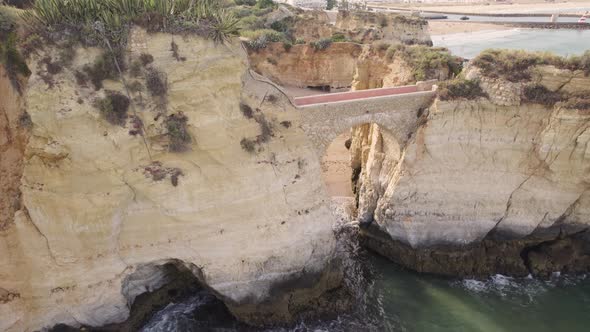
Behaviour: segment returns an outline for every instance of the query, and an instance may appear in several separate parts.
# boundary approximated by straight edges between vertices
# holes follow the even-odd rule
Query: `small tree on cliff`
[[[327,0],[327,5],[326,9],[329,10],[330,10],[334,9],[337,5],[337,1],[335,0]]]

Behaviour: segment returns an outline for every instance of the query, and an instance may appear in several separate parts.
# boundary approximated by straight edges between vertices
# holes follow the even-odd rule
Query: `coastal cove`
[[[556,30],[514,28],[505,30],[486,30],[463,33],[459,33],[440,35],[433,35],[432,39],[434,46],[447,47],[455,54],[470,59],[476,56],[483,50],[490,48],[523,49],[529,51],[533,51],[550,52],[564,56],[579,55],[588,49],[588,45],[587,41],[590,41],[590,30]]]
[[[590,25],[544,29],[514,28],[517,23],[428,20],[412,11],[436,12],[434,3],[399,4],[405,12],[373,11],[366,3],[313,0],[0,0],[0,332],[585,332],[590,323],[590,46]],[[513,16],[505,4],[473,4],[473,11],[494,17],[493,6],[505,17],[522,17],[523,6],[536,0],[515,0]],[[573,3],[557,3],[554,8],[576,10],[590,5],[577,0]],[[535,8],[544,12],[550,4],[540,3]],[[450,12],[465,6],[448,4]]]

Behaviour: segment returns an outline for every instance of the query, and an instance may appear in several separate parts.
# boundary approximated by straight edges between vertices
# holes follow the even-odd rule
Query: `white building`
[[[394,4],[395,3],[423,3],[434,4],[439,3],[443,4],[448,3],[458,4],[465,3],[463,4],[490,3],[490,0],[369,0],[366,2],[373,3],[384,3],[382,4],[390,3]],[[497,2],[501,2],[503,1],[494,0]]]
[[[275,2],[280,3],[285,3],[293,6],[302,8],[319,9],[327,9],[327,0],[274,0]],[[366,8],[367,0],[336,0],[337,4],[334,9],[339,8],[343,6],[351,9],[356,8]],[[389,1],[385,0],[383,1]]]
[[[274,0],[275,2],[280,3],[285,3],[295,7],[297,7],[315,9],[326,9],[327,5],[327,0]]]

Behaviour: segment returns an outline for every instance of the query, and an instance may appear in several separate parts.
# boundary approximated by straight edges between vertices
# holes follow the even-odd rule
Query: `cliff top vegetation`
[[[23,57],[18,50],[17,43],[17,37],[16,33],[17,19],[14,12],[8,7],[0,6],[0,64],[2,64],[12,85],[17,91],[21,92],[21,84],[19,76],[29,76],[31,73]]]
[[[387,26],[387,21],[390,16],[395,24],[403,24],[423,26],[428,24],[424,18],[417,16],[411,16],[400,14],[386,13],[379,13],[375,14],[374,12],[359,10],[339,10],[339,14],[343,17],[351,16],[358,20],[364,21],[368,23],[377,24],[383,27]]]
[[[531,76],[530,68],[537,65],[552,65],[558,68],[573,70],[580,70],[584,71],[585,75],[590,75],[590,51],[586,51],[582,56],[561,57],[548,52],[529,52],[517,50],[488,49],[479,54],[476,58],[472,60],[472,64],[481,69],[482,74],[487,77],[504,79],[513,82],[520,82],[530,80]]]
[[[412,69],[412,73],[416,81],[438,78],[436,71],[445,68],[454,76],[458,75],[462,69],[462,59],[451,54],[448,49],[437,47],[430,47],[423,45],[412,45],[396,44],[389,47],[386,51],[386,56],[390,61],[397,56],[406,62]]]
[[[439,85],[438,93],[438,97],[443,101],[452,100],[456,100],[460,99],[471,100],[476,99],[482,97],[487,99],[487,94],[482,90],[478,82],[476,81],[458,78],[456,79],[443,82]]]
[[[85,44],[101,44],[103,36],[116,45],[125,44],[129,27],[134,24],[144,27],[150,32],[163,31],[178,33],[195,33],[203,37],[212,39],[218,42],[224,42],[230,37],[238,34],[238,19],[226,8],[227,4],[222,1],[213,0],[64,0],[37,0],[21,15],[25,22],[36,32],[44,32],[44,36],[55,39],[59,36],[74,37]]]

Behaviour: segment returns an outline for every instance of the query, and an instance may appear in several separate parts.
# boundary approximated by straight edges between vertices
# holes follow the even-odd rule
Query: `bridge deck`
[[[408,85],[410,86],[405,86],[385,88],[381,88],[338,93],[333,93],[302,97],[294,98],[295,105],[300,106],[304,106],[334,102],[355,100],[376,97],[395,95],[418,92],[419,88],[415,85]]]

